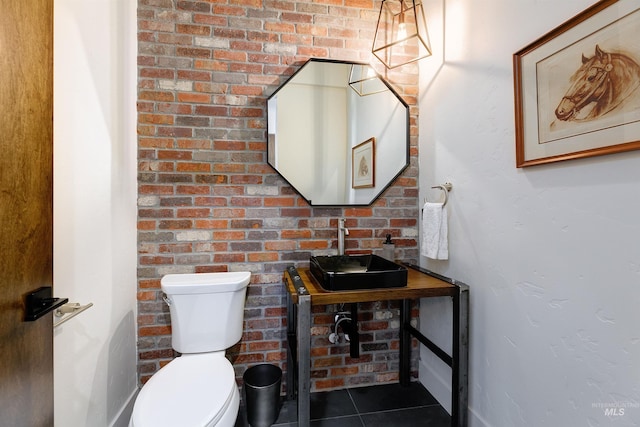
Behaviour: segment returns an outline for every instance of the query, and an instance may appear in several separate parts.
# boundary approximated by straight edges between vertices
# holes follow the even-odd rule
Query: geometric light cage
[[[371,66],[366,64],[352,64],[349,79],[349,84],[352,89],[361,96],[366,96],[387,91],[388,88],[379,77],[379,76]]]
[[[432,55],[423,6],[421,0],[383,0],[376,28],[372,52],[387,68],[391,69]]]

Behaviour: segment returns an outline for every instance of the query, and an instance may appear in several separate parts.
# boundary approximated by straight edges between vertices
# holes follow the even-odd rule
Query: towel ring
[[[443,207],[447,204],[448,198],[448,194],[452,189],[452,184],[448,182],[446,182],[446,183],[430,187],[433,189],[437,188],[441,189],[444,193],[444,198]]]

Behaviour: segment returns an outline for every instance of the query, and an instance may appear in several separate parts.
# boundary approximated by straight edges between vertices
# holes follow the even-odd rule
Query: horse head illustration
[[[632,59],[623,53],[605,52],[596,44],[594,57],[588,58],[582,55],[582,66],[570,77],[571,86],[565,94],[556,109],[555,114],[558,119],[564,121],[581,121],[590,120],[602,116],[617,107],[635,91],[640,84],[640,66]]]

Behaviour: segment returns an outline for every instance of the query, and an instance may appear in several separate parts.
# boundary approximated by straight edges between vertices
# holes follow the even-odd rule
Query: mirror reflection
[[[409,161],[409,107],[372,68],[365,64],[315,59],[311,59],[268,99],[268,163],[311,205],[370,205],[406,167]]]

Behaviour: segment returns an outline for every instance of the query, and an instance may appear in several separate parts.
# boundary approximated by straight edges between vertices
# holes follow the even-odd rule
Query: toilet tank
[[[165,275],[161,280],[161,287],[166,296],[166,301],[170,308],[172,332],[172,347],[182,354],[220,351],[231,347],[241,339],[242,333],[246,290],[250,280],[250,272],[221,272],[215,273],[173,274]]]

